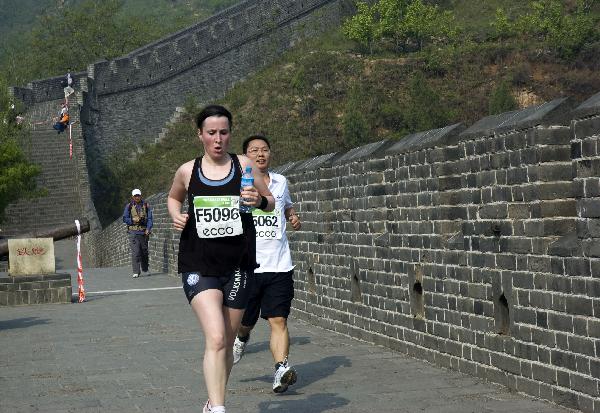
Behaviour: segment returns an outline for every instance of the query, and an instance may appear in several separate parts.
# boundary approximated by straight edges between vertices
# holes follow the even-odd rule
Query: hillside
[[[451,0],[440,3],[455,13],[456,23],[462,27],[459,41],[414,52],[395,52],[382,48],[369,54],[347,39],[338,27],[323,37],[300,44],[275,63],[236,85],[220,102],[229,108],[234,115],[232,150],[240,152],[242,139],[252,133],[263,133],[273,141],[275,164],[343,150],[382,139],[399,139],[410,133],[461,122],[468,125],[491,113],[529,106],[564,96],[571,96],[577,101],[582,101],[600,90],[600,37],[586,39],[585,46],[568,58],[561,57],[540,38],[523,37],[495,38],[492,32],[497,7],[503,7],[509,15],[519,16],[528,11],[527,3],[513,0],[474,3],[466,0]],[[115,185],[125,199],[130,187],[141,185],[148,194],[167,190],[177,166],[192,156],[187,149],[191,141],[199,151],[190,116],[172,127],[162,143],[146,147],[134,161],[116,156],[112,163],[115,174],[105,185]],[[116,216],[117,211],[109,212],[110,206],[100,204],[99,209]],[[597,3],[590,14],[598,19],[599,11]],[[136,171],[155,170],[150,178]],[[190,114],[196,110],[191,102],[187,107]]]
[[[32,80],[63,74],[68,68],[75,71],[84,70],[89,63],[100,59],[117,57],[178,30],[198,22],[235,3],[240,0],[0,0],[0,76],[5,77],[10,84],[22,85]]]
[[[197,0],[193,1],[175,0],[124,0],[123,14],[134,15],[144,17],[155,17],[162,16],[169,25],[169,20],[180,20],[181,27],[186,26],[188,18],[203,18],[235,3],[238,0]],[[36,20],[40,15],[55,9],[62,9],[79,4],[84,0],[0,0],[0,9],[4,12],[0,13],[0,49],[5,40],[25,33],[36,25]]]
[[[580,102],[600,89],[600,32],[599,28],[600,4],[592,0],[561,1],[557,0],[532,1],[498,0],[477,3],[467,0],[448,0],[425,3],[419,0],[386,0],[385,4],[404,4],[403,17],[394,16],[381,24],[383,13],[362,6],[362,12],[374,13],[363,20],[368,24],[353,31],[348,29],[354,18],[342,28],[335,28],[320,38],[300,42],[276,62],[235,85],[220,102],[230,108],[235,116],[232,149],[239,152],[242,139],[252,133],[263,133],[273,140],[275,165],[321,154],[346,150],[370,142],[385,139],[400,139],[410,133],[462,122],[468,125],[490,114],[528,106],[563,96],[570,96]],[[189,116],[184,116],[182,121],[172,126],[161,143],[137,149],[125,143],[116,151],[105,176],[93,178],[118,199],[126,199],[131,188],[141,186],[146,194],[167,191],[176,167],[190,158],[190,142],[197,153],[201,151]],[[104,223],[120,215],[120,207],[107,199],[96,204]],[[188,113],[193,114],[200,105],[191,96],[187,105]],[[438,20],[424,21],[424,16],[437,16]],[[440,8],[431,10],[431,3],[436,3]],[[154,141],[154,136],[139,141]]]

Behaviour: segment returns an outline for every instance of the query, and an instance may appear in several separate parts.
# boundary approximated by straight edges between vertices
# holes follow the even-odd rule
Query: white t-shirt
[[[295,268],[292,263],[290,250],[286,234],[286,227],[285,210],[290,208],[292,205],[286,178],[280,174],[269,172],[270,182],[268,187],[275,199],[275,210],[277,210],[278,225],[274,226],[279,233],[276,237],[270,236],[267,238],[262,238],[257,230],[256,249],[256,260],[260,267],[255,270],[255,273],[274,272],[287,272]],[[260,210],[257,210],[257,215],[254,215],[255,220],[263,215]]]

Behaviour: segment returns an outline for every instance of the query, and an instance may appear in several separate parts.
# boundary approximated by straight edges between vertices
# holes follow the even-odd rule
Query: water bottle
[[[249,186],[253,186],[254,180],[252,173],[252,168],[249,166],[247,166],[244,173],[242,174],[241,181],[241,190]],[[251,213],[252,207],[248,205],[242,204],[242,197],[240,200],[240,212],[245,213]]]

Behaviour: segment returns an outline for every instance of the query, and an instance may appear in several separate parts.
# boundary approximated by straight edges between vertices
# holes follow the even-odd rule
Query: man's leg
[[[149,237],[145,235],[144,235],[140,237],[141,255],[140,259],[141,265],[141,270],[144,272],[148,272],[149,262],[148,251],[148,247]]]
[[[273,385],[273,391],[277,393],[285,392],[289,386],[294,384],[297,380],[297,373],[293,367],[288,364],[289,344],[289,334],[287,326],[287,318],[283,317],[272,317],[268,319],[271,329],[270,347],[274,360],[276,361]]]
[[[271,328],[270,349],[275,362],[283,362],[289,356],[289,334],[287,326],[287,318],[281,317],[273,317],[268,319]]]
[[[275,362],[275,371],[273,385],[273,391],[277,393],[285,392],[289,386],[295,383],[297,379],[297,374],[294,368],[288,364],[289,346],[289,334],[287,324],[287,318],[289,315],[294,294],[293,279],[293,270],[285,273],[271,273],[269,284],[264,293],[261,309],[261,316],[267,319],[271,328],[270,349]]]
[[[135,234],[129,234],[130,240],[131,249],[132,269],[134,278],[140,275],[140,262],[141,248],[138,236]]]
[[[237,332],[233,346],[233,364],[237,364],[243,356],[245,349],[250,338],[250,333],[254,327],[259,317],[262,292],[262,278],[261,274],[254,273],[253,280],[246,309]]]

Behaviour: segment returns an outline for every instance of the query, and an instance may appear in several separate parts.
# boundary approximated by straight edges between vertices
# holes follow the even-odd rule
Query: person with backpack
[[[68,111],[68,107],[66,103],[63,103],[60,112],[58,121],[54,124],[53,128],[58,131],[57,133],[59,134],[64,131],[69,124],[70,118]]]
[[[149,238],[153,224],[153,217],[152,210],[148,204],[142,198],[141,190],[136,188],[132,190],[132,198],[130,202],[124,206],[123,221],[127,226],[127,230],[129,235],[132,258],[133,278],[139,277],[142,273],[148,273],[149,260],[148,257],[148,244]]]

